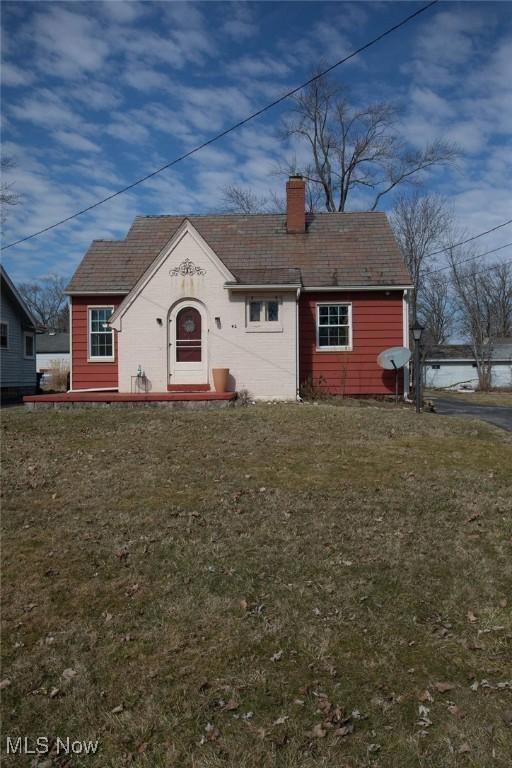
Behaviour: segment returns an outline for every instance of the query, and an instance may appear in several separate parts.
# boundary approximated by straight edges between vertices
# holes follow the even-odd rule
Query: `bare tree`
[[[491,387],[492,371],[492,353],[494,337],[492,317],[492,307],[490,303],[486,281],[482,279],[481,266],[474,261],[468,264],[460,265],[461,256],[455,257],[456,249],[451,249],[448,256],[451,269],[452,283],[458,312],[461,332],[468,338],[471,345],[476,365],[480,389],[486,391]],[[463,256],[467,259],[467,253],[473,252],[470,247]]]
[[[223,188],[223,193],[224,211],[231,213],[243,213],[247,214],[256,213],[283,213],[286,209],[286,204],[284,199],[272,192],[267,196],[258,196],[246,188],[230,185]],[[319,208],[319,201],[321,194],[321,190],[310,184],[306,184],[306,208],[308,212],[313,212]]]
[[[9,209],[14,206],[20,203],[21,196],[13,188],[14,182],[6,182],[4,179],[4,174],[17,166],[13,158],[9,156],[2,156],[0,162],[0,170],[2,178],[0,184],[0,221],[3,226],[7,218]]]
[[[418,304],[420,302],[424,284],[425,274],[429,265],[433,264],[435,258],[430,254],[444,243],[449,234],[452,218],[444,200],[440,196],[429,194],[421,197],[417,192],[411,196],[399,195],[390,218],[391,224],[413,281],[414,291],[410,305],[412,320],[416,320]],[[435,295],[430,290],[429,295],[433,299]],[[425,311],[425,302],[422,307]]]
[[[498,264],[493,268],[482,274],[482,279],[486,287],[488,296],[489,308],[490,322],[493,334],[498,338],[503,337],[512,337],[512,263],[508,262],[503,262]]]
[[[66,296],[64,292],[66,280],[58,275],[51,275],[39,282],[23,283],[18,286],[20,292],[36,320],[43,326],[51,330],[68,330],[69,326],[68,307]]]
[[[321,189],[326,210],[332,212],[346,210],[350,198],[357,189],[363,189],[372,193],[371,210],[375,210],[384,196],[399,186],[419,179],[423,172],[434,167],[453,163],[460,153],[454,145],[439,139],[418,150],[411,149],[399,133],[397,125],[398,114],[393,106],[382,101],[358,108],[350,107],[344,89],[326,77],[321,77],[295,95],[292,115],[285,123],[285,136],[296,138],[305,144],[311,159],[302,168],[293,163],[287,170],[302,173],[309,183]]]
[[[246,214],[259,213],[271,213],[283,211],[285,206],[276,197],[271,195],[265,196],[259,196],[250,190],[245,188],[233,185],[229,185],[223,188],[223,195],[224,211],[231,213],[242,213]]]
[[[450,278],[444,273],[438,272],[432,274],[426,278],[422,286],[422,291],[418,299],[418,316],[425,329],[423,346],[426,353],[434,346],[438,346],[447,343],[453,328],[455,313],[455,309],[450,292]]]

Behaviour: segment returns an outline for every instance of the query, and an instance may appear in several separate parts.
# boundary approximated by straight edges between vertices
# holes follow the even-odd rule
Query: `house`
[[[18,400],[21,396],[36,393],[36,363],[35,344],[36,322],[31,313],[3,266],[0,265],[1,300],[0,311],[0,357],[1,401]]]
[[[253,397],[263,399],[295,399],[302,383],[308,382],[330,393],[357,395],[394,393],[394,373],[380,369],[376,357],[386,347],[408,344],[408,297],[413,285],[385,215],[380,212],[305,214],[305,182],[295,175],[286,182],[287,204],[286,214],[161,215],[137,217],[123,241],[94,240],[68,285],[71,323],[71,391],[103,390],[129,394],[142,385],[146,392],[205,390],[211,387],[213,368],[229,368],[229,390],[248,390]],[[407,389],[407,371],[402,382]]]
[[[69,368],[70,357],[69,352],[69,332],[50,332],[39,334],[36,339],[36,365],[38,373],[46,373],[51,367],[55,367],[56,364],[63,368]]]
[[[471,346],[467,344],[459,344],[457,345],[445,345],[434,347],[426,357],[423,368],[423,373],[425,386],[432,388],[455,388],[460,385],[474,388],[478,387],[477,367]],[[494,341],[491,356],[491,386],[498,388],[503,387],[512,387],[512,338],[502,338]]]

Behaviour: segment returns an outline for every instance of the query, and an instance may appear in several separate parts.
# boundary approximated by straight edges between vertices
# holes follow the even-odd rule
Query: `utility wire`
[[[490,229],[477,234],[465,240],[450,245],[446,247],[436,251],[427,254],[427,256],[431,256],[439,254],[447,251],[455,247],[465,244],[497,230],[512,223],[512,219],[504,222]]]
[[[240,121],[154,171],[83,209],[57,222],[31,234],[3,246],[1,250],[5,250],[19,244],[36,237],[88,212],[114,198],[130,190],[153,177],[172,167],[253,120],[284,101],[309,85],[369,48],[387,36],[399,29],[418,16],[437,4],[440,0],[434,0],[408,16],[347,56],[339,60],[321,72],[300,85],[282,95],[270,103]]]
[[[481,253],[459,261],[455,263],[455,266],[458,266],[499,251],[505,248],[512,246],[512,242],[510,242],[501,246],[483,253]],[[428,271],[422,274],[422,277],[426,277],[426,276],[450,269],[453,266],[450,264],[445,266]],[[498,264],[488,268],[494,268],[500,265]]]

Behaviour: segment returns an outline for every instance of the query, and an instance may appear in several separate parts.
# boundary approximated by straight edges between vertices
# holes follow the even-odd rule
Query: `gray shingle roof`
[[[410,285],[411,280],[386,217],[382,212],[307,214],[305,234],[287,234],[285,214],[239,214],[136,217],[124,241],[93,241],[66,289],[72,293],[101,291],[129,292],[148,267],[184,221],[188,219],[239,282],[246,282],[260,273],[262,281],[275,282],[275,270],[293,270],[293,283],[299,269],[302,283],[307,287],[349,286]]]
[[[57,332],[55,333],[50,333],[38,334],[36,338],[36,353],[69,353],[69,333],[65,332]]]

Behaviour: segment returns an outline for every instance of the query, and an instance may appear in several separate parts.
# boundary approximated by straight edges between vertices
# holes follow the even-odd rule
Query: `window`
[[[317,304],[317,350],[340,351],[347,351],[351,349],[352,345],[351,309],[351,304]]]
[[[113,307],[89,307],[89,359],[97,361],[114,360],[113,347],[113,330],[107,324],[113,312]]]
[[[25,358],[33,358],[35,350],[34,347],[34,335],[30,333],[24,333],[24,354]]]
[[[432,364],[432,366],[431,366],[433,370],[439,370],[441,366],[439,365],[441,364]]]
[[[280,302],[278,298],[268,299],[253,299],[251,298],[248,303],[248,320],[247,322],[248,330],[271,331],[276,330],[281,331],[282,327],[280,323]]]
[[[0,348],[7,349],[8,347],[8,322],[0,322]]]

